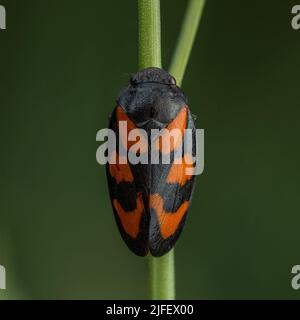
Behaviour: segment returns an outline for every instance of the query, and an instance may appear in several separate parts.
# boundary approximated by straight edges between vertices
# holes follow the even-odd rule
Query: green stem
[[[139,69],[150,67],[161,67],[161,36],[160,13],[160,0],[138,0],[139,14]],[[170,72],[177,80],[178,85],[181,85],[184,74],[193,44],[203,8],[205,0],[190,0],[179,39],[171,65]],[[159,258],[149,256],[150,298],[154,300],[164,299],[169,300],[175,299],[175,264],[174,249],[167,254]]]
[[[150,281],[150,296],[152,300],[175,300],[175,268],[174,249],[167,254],[159,258],[149,256]]]
[[[160,0],[138,0],[139,8],[139,68],[141,69],[149,67],[161,67],[161,36],[160,13]],[[170,300],[175,298],[175,281],[174,258],[174,253],[172,250],[170,253],[160,258],[149,256],[150,298],[154,300],[159,299],[166,299]]]
[[[160,0],[138,0],[139,14],[139,68],[142,69],[149,67],[161,67],[161,34],[160,11]]]
[[[181,86],[184,75],[188,61],[190,56],[197,31],[201,18],[205,4],[205,0],[190,0],[188,4],[180,34],[170,68],[170,73],[174,76],[177,81],[177,85]]]

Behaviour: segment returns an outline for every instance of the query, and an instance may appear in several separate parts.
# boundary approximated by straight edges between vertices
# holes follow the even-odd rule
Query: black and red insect
[[[140,256],[145,256],[150,252],[154,256],[161,256],[167,253],[175,244],[183,228],[190,203],[195,183],[195,176],[186,174],[186,168],[195,166],[185,159],[195,157],[196,148],[195,127],[193,118],[187,105],[187,99],[176,83],[175,79],[167,72],[159,68],[148,68],[140,71],[131,78],[129,86],[125,89],[117,99],[117,103],[110,120],[109,128],[113,130],[117,137],[117,151],[121,147],[127,151],[133,143],[127,137],[119,135],[119,121],[127,121],[127,131],[134,129],[144,129],[147,134],[146,141],[139,141],[145,148],[141,147],[139,152],[147,152],[151,155],[151,148],[157,148],[161,159],[163,151],[162,148],[161,135],[157,137],[157,143],[151,144],[151,129],[179,129],[183,134],[185,129],[192,129],[192,145],[191,154],[184,154],[184,140],[182,135],[179,141],[170,140],[169,150],[170,164],[161,163],[133,164],[129,161],[125,164],[121,164],[121,161],[114,164],[107,163],[107,177],[112,205],[115,217],[121,236],[131,251]],[[182,161],[180,165],[174,161],[178,156],[176,149],[182,147],[180,155]]]

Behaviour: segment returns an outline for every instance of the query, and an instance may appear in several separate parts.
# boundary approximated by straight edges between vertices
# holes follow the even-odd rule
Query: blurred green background
[[[0,292],[0,298],[55,299],[147,299],[147,259],[134,256],[124,245],[116,227],[109,201],[104,168],[96,163],[95,154],[99,143],[95,142],[96,132],[106,126],[117,95],[137,68],[137,1],[0,0],[7,10],[7,31],[0,31],[0,136],[1,142],[0,177],[0,263],[6,267],[8,289]],[[299,237],[300,219],[299,187],[300,175],[299,127],[300,105],[299,74],[300,32],[291,28],[291,8],[295,1],[226,1],[208,0],[183,85],[193,113],[198,116],[198,128],[205,128],[205,172],[198,179],[197,187],[185,230],[176,247],[177,298],[186,299],[259,299],[300,298],[300,292],[291,288],[291,267],[300,263]],[[167,68],[175,45],[187,1],[162,0],[163,67]]]

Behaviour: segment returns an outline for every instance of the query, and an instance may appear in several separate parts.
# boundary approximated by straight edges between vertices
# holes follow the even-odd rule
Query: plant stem
[[[160,0],[138,0],[139,14],[139,68],[142,69],[149,67],[161,67],[161,34],[160,11]]]
[[[180,34],[173,57],[170,68],[170,73],[174,76],[177,81],[178,86],[181,86],[184,75],[193,45],[197,31],[201,18],[205,4],[205,0],[190,0],[188,4]]]
[[[149,256],[150,281],[150,296],[152,300],[175,300],[175,259],[174,248],[169,253],[159,258]]]
[[[139,16],[139,68],[142,69],[149,67],[161,67],[161,36],[160,13],[160,0],[138,0]],[[193,44],[203,8],[205,0],[190,0],[180,35],[172,62],[170,72],[177,80],[178,85],[181,85],[184,74]],[[175,255],[173,249],[163,257],[157,258],[150,256],[149,261],[150,294],[150,298],[154,300],[164,299],[169,300],[175,299]]]
[[[161,67],[161,36],[160,13],[160,0],[138,0],[139,10],[139,68],[141,69],[149,67]],[[166,299],[170,300],[175,298],[175,281],[174,258],[174,253],[173,251],[160,258],[149,257],[150,296],[150,298],[154,300],[159,299]]]

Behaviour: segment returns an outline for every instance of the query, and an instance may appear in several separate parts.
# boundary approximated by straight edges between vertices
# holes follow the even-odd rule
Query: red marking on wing
[[[134,178],[129,165],[128,162],[124,164],[122,164],[126,161],[119,161],[123,158],[115,151],[113,151],[113,152],[110,159],[116,159],[115,164],[111,163],[113,161],[109,161],[109,170],[110,174],[114,177],[118,185],[121,182],[128,182],[132,183],[134,180]]]
[[[165,239],[173,235],[176,231],[181,221],[187,210],[189,205],[188,201],[183,202],[182,204],[176,212],[166,212],[163,207],[164,206],[164,202],[160,195],[158,194],[154,194],[150,196],[150,207],[154,209],[156,212],[161,233],[162,237]]]
[[[127,130],[126,135],[119,132],[123,146],[128,150],[129,149],[134,145],[138,143],[140,147],[139,149],[140,153],[144,153],[144,152],[148,151],[148,142],[146,138],[142,133],[141,129],[138,129],[134,123],[127,115],[123,109],[122,107],[118,106],[116,111],[116,115],[117,121],[119,128],[120,129],[119,121],[125,121],[127,124]],[[133,141],[129,141],[128,138],[129,135],[131,130],[135,130],[133,129],[139,130],[139,139],[141,140]]]
[[[190,168],[193,169],[192,158],[190,155],[184,155],[186,156],[181,159],[181,164],[174,163],[171,168],[168,175],[167,179],[167,183],[172,184],[178,183],[180,186],[184,186],[187,181],[191,179],[194,176],[186,173],[186,169]]]
[[[140,223],[142,215],[144,211],[144,207],[143,203],[142,196],[141,194],[138,194],[136,202],[136,207],[134,210],[127,212],[123,209],[118,200],[116,199],[113,200],[113,205],[120,219],[122,225],[126,233],[135,239],[137,236],[139,232]]]
[[[165,128],[166,130],[159,136],[155,142],[155,148],[161,152],[165,154],[167,154],[172,151],[177,149],[180,145],[184,134],[184,130],[186,129],[188,108],[184,107],[178,114],[174,120]],[[173,130],[174,135],[175,136],[169,135],[171,134]]]

